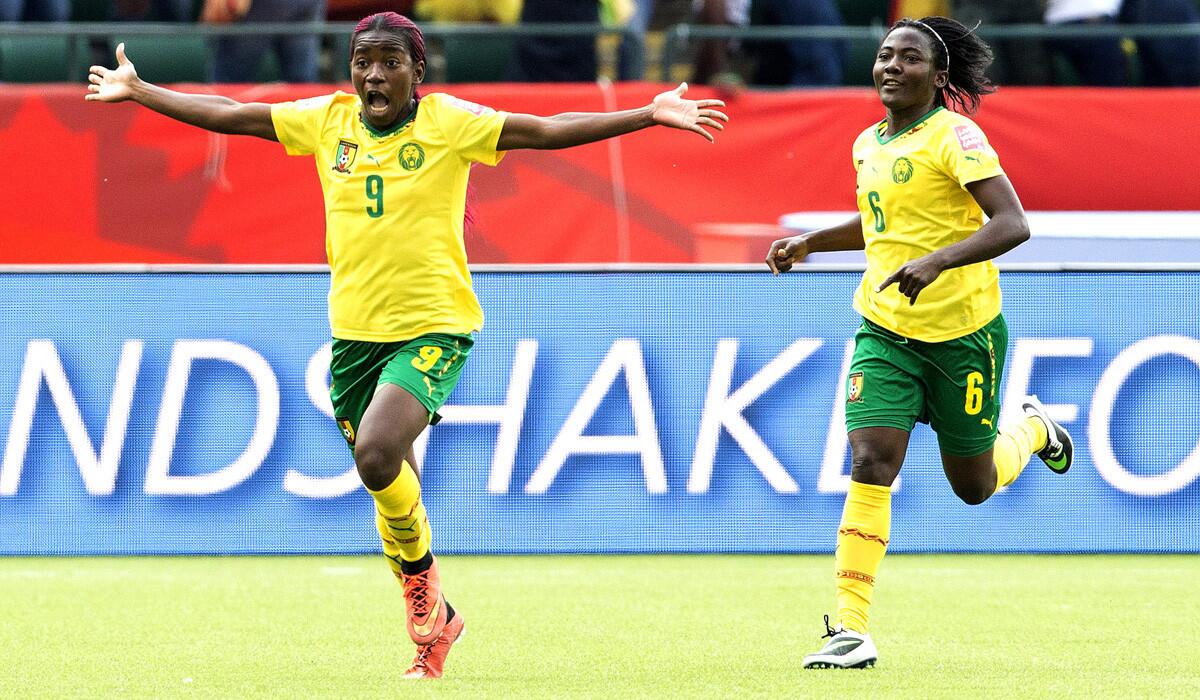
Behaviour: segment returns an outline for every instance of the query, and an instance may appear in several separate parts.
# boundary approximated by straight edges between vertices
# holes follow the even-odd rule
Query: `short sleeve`
[[[950,124],[943,134],[941,141],[941,159],[951,177],[964,187],[969,183],[1004,174],[999,162],[998,155],[990,145],[981,129],[973,123]]]
[[[271,114],[277,139],[285,148],[288,155],[310,155],[316,152],[322,128],[334,97],[333,94],[295,101],[272,104]]]
[[[497,164],[505,154],[496,149],[507,114],[478,104],[447,95],[431,95],[437,102],[438,125],[445,136],[450,147],[466,160],[491,165]]]

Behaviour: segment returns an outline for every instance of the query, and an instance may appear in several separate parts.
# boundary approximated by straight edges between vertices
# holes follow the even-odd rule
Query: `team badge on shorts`
[[[332,169],[337,172],[345,173],[349,173],[357,154],[358,144],[345,140],[339,140]]]
[[[355,444],[355,431],[349,418],[343,417],[339,417],[335,419],[344,437],[348,444],[353,447]]]
[[[848,375],[847,394],[847,402],[862,402],[863,376],[863,372],[855,372]]]
[[[401,167],[408,171],[414,171],[418,169],[423,165],[425,158],[425,152],[420,144],[413,142],[408,142],[401,146],[398,156]]]

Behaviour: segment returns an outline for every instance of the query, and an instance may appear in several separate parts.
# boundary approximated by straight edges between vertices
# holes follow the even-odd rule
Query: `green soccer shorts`
[[[411,340],[382,343],[333,339],[330,394],[337,423],[352,450],[361,420],[378,386],[382,384],[394,384],[411,393],[428,411],[430,424],[436,424],[441,418],[439,411],[456,385],[473,344],[472,336],[456,334],[427,334]]]
[[[984,453],[993,446],[997,433],[999,406],[997,391],[1001,382],[1008,340],[1007,327],[1002,314],[983,327],[968,335],[948,341],[931,343],[903,337],[865,319],[855,334],[855,347],[846,386],[846,431],[869,427],[892,427],[911,432],[916,422],[927,422],[935,432],[942,452],[955,456],[972,456]]]

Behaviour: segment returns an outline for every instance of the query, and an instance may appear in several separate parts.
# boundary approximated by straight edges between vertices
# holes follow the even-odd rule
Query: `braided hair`
[[[972,115],[978,107],[982,96],[995,92],[997,88],[984,73],[993,60],[993,53],[990,47],[970,29],[953,19],[939,16],[931,16],[917,20],[906,18],[900,19],[890,28],[888,33],[905,27],[914,29],[929,37],[935,68],[948,71],[949,77],[947,84],[938,90],[934,100],[937,105],[944,107],[951,103],[957,106],[957,111]]]

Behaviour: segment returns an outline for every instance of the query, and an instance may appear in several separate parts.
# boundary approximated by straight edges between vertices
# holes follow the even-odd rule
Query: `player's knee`
[[[852,457],[851,469],[852,480],[861,483],[888,486],[894,481],[899,468],[895,460],[885,458],[881,455],[872,453],[856,454]]]
[[[979,505],[986,501],[994,493],[994,489],[985,486],[981,484],[957,484],[952,484],[954,492],[962,501],[968,505]]]
[[[364,485],[369,489],[375,491],[384,489],[394,481],[402,464],[404,452],[395,447],[389,446],[380,441],[366,440],[360,440],[355,446],[354,457],[357,470]]]

